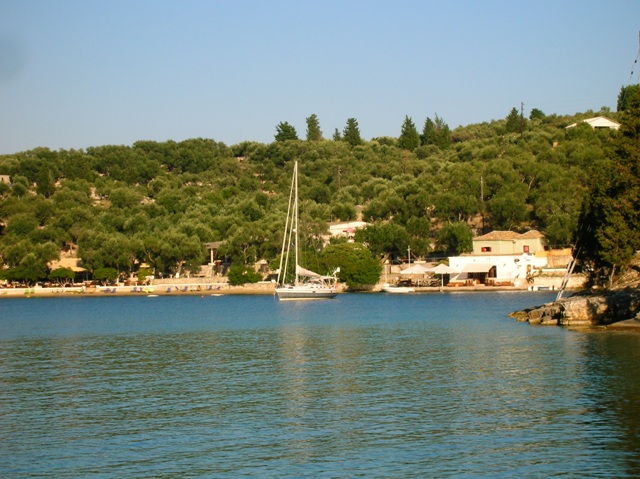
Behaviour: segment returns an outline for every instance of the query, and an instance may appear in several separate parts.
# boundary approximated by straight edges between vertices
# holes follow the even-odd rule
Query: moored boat
[[[415,288],[409,286],[397,285],[393,285],[386,283],[382,285],[382,291],[388,293],[392,293],[396,294],[401,293],[411,293],[415,292]]]
[[[279,300],[302,300],[331,299],[337,295],[337,278],[338,268],[330,275],[321,275],[299,266],[298,261],[299,252],[298,225],[298,164],[295,160],[289,203],[289,212],[287,216],[283,241],[282,253],[278,273],[277,285],[275,290]],[[290,268],[292,272],[290,282],[288,282],[287,274]],[[289,260],[291,254],[293,258],[293,267],[290,267]],[[292,243],[295,251],[291,252]]]

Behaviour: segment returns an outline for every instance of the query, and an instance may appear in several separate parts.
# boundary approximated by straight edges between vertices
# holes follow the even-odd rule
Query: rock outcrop
[[[636,287],[597,293],[584,293],[539,306],[511,313],[510,316],[518,320],[532,324],[570,326],[575,327],[602,326],[632,319],[635,319],[640,327],[640,289]]]

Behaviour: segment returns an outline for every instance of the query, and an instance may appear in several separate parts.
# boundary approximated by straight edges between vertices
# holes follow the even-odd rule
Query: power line
[[[634,70],[638,65],[638,61],[640,57],[640,31],[639,33],[639,47],[637,55],[632,65],[629,82],[630,85],[633,80]],[[638,81],[640,81],[640,72],[638,72]]]

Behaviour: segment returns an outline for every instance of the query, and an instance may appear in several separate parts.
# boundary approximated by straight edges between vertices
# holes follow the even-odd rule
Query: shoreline
[[[275,283],[263,282],[249,285],[232,286],[227,283],[182,283],[160,284],[141,286],[106,286],[89,287],[81,286],[45,288],[47,287],[19,288],[0,288],[0,299],[4,298],[89,297],[134,296],[144,297],[181,296],[185,295],[196,296],[253,295],[275,295]],[[436,293],[443,293],[506,292],[546,292],[557,291],[554,287],[536,286],[493,286],[478,285],[474,286],[440,287],[415,287],[415,292],[403,294],[410,295]],[[375,286],[370,293],[377,293],[396,296],[397,294],[382,292],[380,284]],[[340,293],[344,293],[346,288],[342,287]]]
[[[527,322],[531,325],[556,326],[575,328],[633,330],[640,331],[640,291],[636,285],[614,290],[592,290],[536,306],[512,312],[508,315],[520,322]]]

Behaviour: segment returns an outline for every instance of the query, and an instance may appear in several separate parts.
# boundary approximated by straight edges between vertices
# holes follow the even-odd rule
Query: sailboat
[[[285,231],[282,248],[282,253],[278,273],[277,285],[275,290],[279,300],[298,300],[329,299],[337,296],[337,275],[339,268],[334,271],[330,276],[324,276],[299,266],[298,210],[298,163],[296,159],[294,166]],[[290,255],[294,258],[294,267],[290,267]],[[290,269],[294,273],[288,275],[292,277],[287,279],[287,273]],[[293,253],[291,249],[292,243],[294,247]]]

